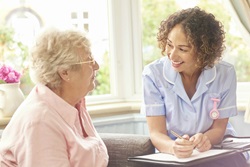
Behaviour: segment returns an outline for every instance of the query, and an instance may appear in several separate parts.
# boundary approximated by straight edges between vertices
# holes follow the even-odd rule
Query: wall
[[[101,118],[94,118],[93,121],[94,125],[98,132],[107,133],[117,133],[136,134],[141,134],[148,135],[148,128],[146,123],[145,116],[144,116],[140,114],[125,114],[123,115],[112,116]]]
[[[136,134],[140,134],[149,135],[148,128],[146,123],[145,116],[138,114],[123,114],[125,115],[116,116],[112,116],[101,118],[94,118],[93,121],[94,125],[99,133],[115,133]],[[244,120],[244,112],[239,112],[238,116],[236,116],[229,119],[231,123],[235,129],[239,136],[250,136],[250,124],[245,123]],[[0,129],[0,134],[1,136],[2,129]]]
[[[241,136],[250,136],[250,124],[244,122],[244,116],[245,112],[243,111],[239,111],[237,116],[233,117],[230,118],[230,121],[232,125],[235,129],[238,135]]]

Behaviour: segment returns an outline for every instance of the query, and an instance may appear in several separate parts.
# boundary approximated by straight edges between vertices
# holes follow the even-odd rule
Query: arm
[[[220,106],[217,107],[222,108],[228,108],[228,110],[223,110],[223,112],[219,115],[221,115],[221,119],[217,119],[213,121],[213,123],[209,129],[204,134],[197,134],[193,136],[195,137],[191,137],[192,140],[196,140],[194,142],[196,146],[196,148],[200,151],[205,151],[209,149],[214,145],[220,143],[224,136],[226,129],[228,123],[229,117],[233,116],[237,114],[236,93],[236,85],[237,83],[236,78],[236,74],[233,66],[227,64],[227,68],[218,70],[218,77],[220,77],[219,81],[222,80],[226,82],[222,82],[224,83],[219,82],[220,84],[213,89],[214,92],[219,91],[221,92],[220,102]]]
[[[40,167],[50,166],[57,167],[70,167],[70,166],[68,158],[67,148],[65,140],[62,134],[53,126],[53,127],[44,123],[32,123],[23,133],[24,137],[23,142],[20,147],[25,147],[25,151],[19,154],[18,155],[18,162],[19,162],[18,166],[23,167],[29,167],[33,166]]]
[[[209,130],[204,133],[206,135],[207,135],[212,145],[219,144],[222,140],[224,136],[227,125],[229,118],[223,118],[225,119],[220,119],[214,120],[213,124],[212,125]]]
[[[147,119],[148,127],[149,127],[150,137],[153,144],[160,152],[173,154],[178,157],[180,158],[185,157],[190,157],[193,151],[193,143],[188,140],[184,139],[177,139],[174,141],[167,135],[166,124],[166,120],[165,116],[153,116],[149,117],[148,115]],[[188,139],[190,139],[186,136],[183,137],[185,137]]]

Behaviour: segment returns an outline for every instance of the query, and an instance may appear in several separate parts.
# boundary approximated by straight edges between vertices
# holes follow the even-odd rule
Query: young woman
[[[225,135],[230,134],[234,136],[235,132],[228,122],[229,118],[237,114],[236,97],[236,77],[234,68],[232,65],[221,60],[223,50],[224,50],[224,33],[222,24],[211,14],[204,11],[197,7],[194,7],[176,12],[161,22],[157,38],[159,43],[159,46],[165,56],[147,65],[143,72],[143,103],[142,110],[146,115],[148,125],[151,139],[154,145],[159,152],[169,153],[181,158],[191,156],[194,149],[203,152],[209,150],[215,144],[220,143]],[[211,162],[208,164],[202,164],[202,166],[216,167],[214,166],[241,167],[246,166],[246,158],[240,154],[222,161],[223,162]],[[177,139],[174,135],[169,132],[172,130],[182,135],[184,139]]]

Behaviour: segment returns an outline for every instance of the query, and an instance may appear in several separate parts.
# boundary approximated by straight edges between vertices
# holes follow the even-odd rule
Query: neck
[[[196,85],[199,77],[201,73],[201,70],[197,70],[195,71],[191,74],[183,73],[184,72],[180,73],[180,74],[182,78],[183,85],[187,94],[190,99],[191,99],[196,91]]]
[[[54,88],[49,87],[50,90],[51,88],[51,90],[65,101],[71,105],[74,106],[76,105],[77,101],[72,101],[72,99],[75,99],[69,95],[72,95],[70,94],[66,91],[64,91],[68,89],[63,89],[62,87]]]
[[[190,80],[188,81],[197,80],[198,79],[201,73],[201,70],[199,69],[196,70],[191,73],[188,73],[180,72],[180,74],[183,80]]]

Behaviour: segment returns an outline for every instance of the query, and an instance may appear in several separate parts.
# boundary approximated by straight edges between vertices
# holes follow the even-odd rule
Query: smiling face
[[[167,55],[171,61],[172,63],[172,67],[173,67],[175,71],[188,75],[191,75],[197,70],[196,65],[196,57],[195,53],[194,48],[188,41],[186,36],[181,25],[179,24],[177,24],[171,31],[168,36],[168,42],[167,40],[166,50],[165,50]]]

